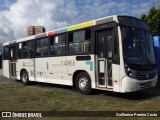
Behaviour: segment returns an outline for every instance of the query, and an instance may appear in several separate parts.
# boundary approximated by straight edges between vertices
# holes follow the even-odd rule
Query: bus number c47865
[[[61,61],[61,65],[64,66],[75,66],[75,60],[68,60],[64,61]]]

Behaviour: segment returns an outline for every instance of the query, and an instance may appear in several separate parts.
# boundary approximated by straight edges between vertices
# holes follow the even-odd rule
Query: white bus
[[[19,39],[4,43],[3,75],[9,78],[13,78],[22,81],[25,85],[32,81],[57,84],[73,86],[81,93],[85,94],[89,94],[93,89],[97,89],[106,90],[123,93],[137,91],[145,88],[154,87],[157,82],[157,73],[153,43],[151,32],[148,25],[140,20],[136,18],[129,16],[123,16],[116,15],[102,18],[79,24],[56,30],[20,39]]]

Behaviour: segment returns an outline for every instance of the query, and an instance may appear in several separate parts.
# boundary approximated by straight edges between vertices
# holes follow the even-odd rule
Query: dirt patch
[[[6,77],[2,75],[0,75],[0,84],[21,84],[20,81],[19,81],[12,79]]]

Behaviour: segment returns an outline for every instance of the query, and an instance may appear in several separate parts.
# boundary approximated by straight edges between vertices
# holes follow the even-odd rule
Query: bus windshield
[[[155,58],[153,45],[152,36],[150,32],[146,30],[143,30],[137,29],[133,27],[121,27],[122,33],[123,49],[124,59],[127,64],[131,64],[144,65],[151,65],[155,64]]]

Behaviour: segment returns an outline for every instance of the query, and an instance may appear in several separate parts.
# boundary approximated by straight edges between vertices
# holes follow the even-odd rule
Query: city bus
[[[2,58],[3,54],[4,53],[0,52],[0,69],[2,69]]]
[[[32,81],[39,82],[56,84],[72,86],[78,91],[83,94],[90,94],[95,89],[124,93],[133,92],[147,88],[156,86],[157,80],[157,71],[154,52],[153,41],[150,29],[148,25],[139,19],[134,17],[123,15],[115,15],[106,17],[63,28],[39,34],[7,42],[3,44],[4,48],[3,65],[3,75],[7,77],[22,81],[26,85]]]
[[[160,73],[160,36],[153,36],[154,46],[156,59],[157,67],[158,73]]]

